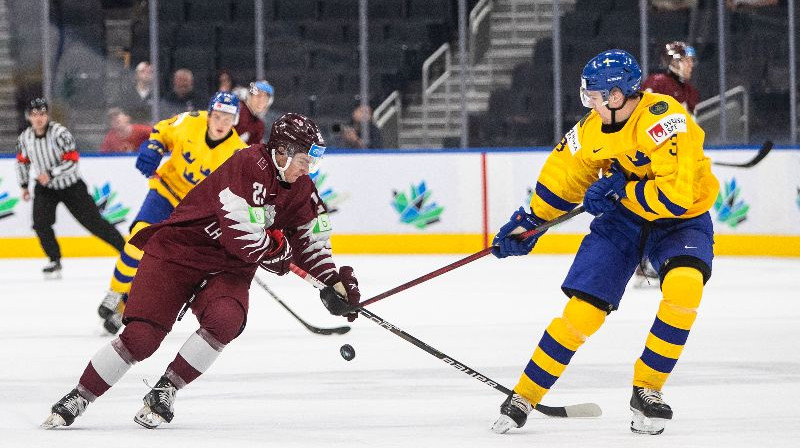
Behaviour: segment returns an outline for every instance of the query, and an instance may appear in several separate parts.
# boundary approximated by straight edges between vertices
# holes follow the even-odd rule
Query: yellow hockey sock
[[[138,269],[139,262],[143,256],[143,251],[129,243],[126,243],[122,252],[116,262],[115,269],[110,284],[110,289],[120,293],[127,293],[130,291],[131,283]],[[138,231],[150,225],[140,221],[135,224],[128,239],[132,238]]]
[[[633,385],[659,390],[662,388],[677,362],[685,344],[696,316],[703,289],[703,274],[696,269],[689,267],[679,267],[669,271],[665,277],[662,286],[663,298],[647,339],[645,348],[640,358],[635,362]]]
[[[562,374],[574,354],[587,338],[597,331],[604,321],[607,314],[594,306],[573,296],[568,302],[561,317],[554,319],[545,331],[514,390],[518,394],[524,397],[534,405],[540,402],[543,397]]]

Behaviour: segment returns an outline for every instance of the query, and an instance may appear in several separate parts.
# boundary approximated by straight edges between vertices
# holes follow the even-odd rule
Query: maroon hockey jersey
[[[237,133],[244,142],[251,145],[254,144],[261,143],[265,132],[265,126],[264,122],[252,113],[247,105],[243,104],[240,110],[239,120],[235,127]]]
[[[178,264],[212,273],[221,271],[236,272],[252,276],[260,260],[274,243],[265,229],[282,229],[293,249],[294,263],[325,283],[336,272],[329,244],[330,227],[325,208],[310,177],[305,174],[291,184],[280,181],[269,150],[262,144],[254,144],[236,153],[188,193],[167,220],[141,230],[129,242],[152,256]]]
[[[666,73],[662,72],[653,74],[647,77],[642,86],[643,90],[648,89],[655,93],[665,94],[671,96],[684,106],[690,113],[694,114],[695,107],[699,101],[699,93],[695,87],[689,82],[681,82],[677,76],[671,73]]]

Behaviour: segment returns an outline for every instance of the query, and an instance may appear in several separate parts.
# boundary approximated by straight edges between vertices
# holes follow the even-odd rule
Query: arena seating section
[[[726,25],[728,30],[727,67],[726,72],[728,89],[742,84],[750,92],[751,142],[759,142],[766,139],[787,138],[789,122],[787,19],[784,6],[728,12]],[[549,145],[553,143],[553,111],[552,39],[543,39],[537,43],[530,60],[515,67],[510,88],[492,92],[488,112],[471,118],[472,145],[503,146]],[[582,107],[579,99],[580,73],[585,63],[597,53],[609,48],[623,48],[637,55],[640,45],[638,0],[578,0],[574,9],[562,18],[562,72],[561,91],[564,132],[574,125],[588,110]],[[699,62],[692,80],[701,93],[701,100],[718,94],[718,35],[715,0],[702,3],[694,33]],[[659,68],[661,44],[671,40],[686,40],[690,33],[690,11],[653,11],[649,15],[649,62],[651,71]]]
[[[276,111],[294,110],[310,114],[324,124],[348,120],[359,88],[357,0],[265,0],[266,30],[265,76],[277,89]],[[172,0],[159,2],[161,94],[168,89],[172,71],[185,66],[195,73],[195,85],[203,94],[211,95],[216,70],[227,67],[242,85],[255,77],[253,2],[245,0]],[[788,130],[788,107],[773,107],[788,102],[788,50],[785,5],[728,12],[726,25],[728,33],[727,88],[744,84],[751,96],[751,143],[769,138],[780,140]],[[419,91],[420,66],[426,57],[445,41],[456,41],[456,3],[452,0],[369,0],[371,99],[373,106],[393,90],[401,89],[407,98]],[[115,85],[108,78],[101,0],[54,2],[53,19],[65,36],[55,59],[57,91],[66,101],[70,124],[79,124],[76,134],[96,129],[101,136],[105,129],[105,110],[115,104]],[[529,60],[516,66],[510,88],[492,91],[488,112],[470,115],[471,146],[504,146],[550,145],[553,141],[553,110],[552,40],[542,38],[535,47]],[[578,102],[579,73],[589,57],[610,46],[639,52],[639,0],[578,0],[574,9],[562,17],[562,73],[563,129],[567,129],[587,111]],[[698,51],[699,63],[693,80],[704,99],[718,94],[716,1],[703,0],[694,30],[690,30],[689,11],[650,12],[650,69],[658,69],[660,45],[669,40],[691,38]],[[131,64],[150,58],[146,10],[132,24]],[[100,141],[91,138],[89,147]]]
[[[349,119],[359,87],[359,61],[358,2],[349,0],[265,0],[266,32],[265,77],[276,87],[276,109],[306,112],[324,123]],[[162,87],[168,88],[169,75],[178,68],[190,68],[195,74],[195,83],[204,94],[212,93],[216,70],[224,68],[230,70],[239,83],[244,85],[255,77],[253,1],[219,0],[159,1]],[[409,81],[418,80],[422,61],[437,47],[452,37],[455,14],[450,0],[370,0],[369,5],[370,32],[369,42],[371,102],[375,105],[395,89],[407,87]],[[145,17],[133,25],[132,61],[148,60],[149,48],[148,23]]]

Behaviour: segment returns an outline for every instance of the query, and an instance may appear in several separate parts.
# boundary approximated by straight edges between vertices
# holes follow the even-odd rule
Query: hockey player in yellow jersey
[[[208,111],[186,112],[155,124],[149,139],[140,146],[136,167],[144,175],[149,178],[149,192],[131,226],[129,238],[145,227],[165,220],[189,191],[237,151],[247,146],[239,137],[234,128],[239,116],[239,99],[231,93],[219,92],[210,100]],[[98,308],[98,313],[104,320],[104,329],[115,335],[122,325],[121,318],[125,301],[143,252],[131,244],[126,244],[116,263],[109,290]],[[162,157],[170,153],[169,158],[159,167]]]
[[[679,357],[696,316],[704,285],[710,276],[713,256],[713,228],[708,211],[715,199],[720,185],[710,170],[710,161],[703,153],[704,133],[682,106],[669,96],[640,92],[641,71],[635,59],[623,50],[608,50],[591,59],[581,74],[581,100],[591,111],[565,135],[548,158],[540,174],[530,205],[530,213],[521,207],[496,234],[493,253],[499,258],[530,253],[540,234],[521,241],[514,235],[568,212],[581,203],[594,218],[561,288],[569,299],[561,316],[549,324],[511,395],[502,404],[492,429],[499,434],[525,424],[528,414],[560,377],[575,352],[603,323],[607,315],[618,308],[625,286],[643,257],[648,257],[659,272],[663,297],[641,354],[634,364],[630,408],[632,412],[631,431],[644,434],[660,434],[673,413],[660,392]]]

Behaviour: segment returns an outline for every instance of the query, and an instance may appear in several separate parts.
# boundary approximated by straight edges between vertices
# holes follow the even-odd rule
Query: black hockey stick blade
[[[255,275],[254,279],[257,284],[263,289],[277,302],[308,330],[313,333],[321,335],[340,335],[345,334],[351,330],[351,327],[345,326],[330,328],[317,327],[308,323],[299,316],[274,293],[264,281]]]
[[[747,162],[742,163],[726,162],[720,162],[714,161],[713,165],[724,166],[742,168],[749,168],[754,166],[764,159],[768,153],[772,150],[773,146],[773,142],[768,140],[762,146],[756,155],[753,159]]]

